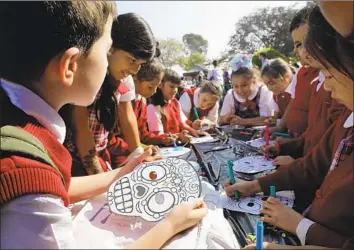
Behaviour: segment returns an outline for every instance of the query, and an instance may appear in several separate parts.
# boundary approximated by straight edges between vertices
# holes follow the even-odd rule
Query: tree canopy
[[[208,41],[204,39],[201,35],[190,33],[189,34],[185,34],[182,39],[185,46],[187,50],[187,54],[191,55],[196,52],[202,53],[202,54],[206,55],[208,48]]]

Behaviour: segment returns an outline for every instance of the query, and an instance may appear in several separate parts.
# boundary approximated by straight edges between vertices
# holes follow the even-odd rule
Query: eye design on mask
[[[149,166],[144,169],[143,169],[141,174],[142,178],[146,180],[147,181],[158,181],[162,179],[166,176],[166,172],[165,168],[164,168],[160,166],[156,165],[157,166]]]

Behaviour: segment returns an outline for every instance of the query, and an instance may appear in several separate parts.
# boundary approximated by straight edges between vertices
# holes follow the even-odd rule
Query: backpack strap
[[[17,155],[25,156],[35,160],[37,160],[50,166],[56,170],[61,177],[61,178],[65,186],[65,180],[62,174],[56,165],[49,156],[48,151],[44,147],[42,143],[38,139],[28,132],[19,128],[12,126],[4,126],[0,128],[1,148],[1,152],[6,152]]]

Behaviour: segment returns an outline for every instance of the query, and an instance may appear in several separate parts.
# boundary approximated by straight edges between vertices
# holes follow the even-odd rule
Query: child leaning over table
[[[91,176],[71,178],[71,158],[69,152],[62,145],[65,135],[65,124],[57,111],[67,103],[86,106],[93,102],[107,72],[107,54],[112,44],[111,35],[112,20],[116,14],[115,3],[103,1],[69,1],[65,2],[44,1],[40,2],[0,2],[0,32],[2,36],[0,40],[0,96],[1,100],[0,115],[1,137],[6,130],[10,135],[6,141],[12,141],[12,147],[3,148],[6,140],[2,141],[2,148],[0,165],[1,249],[40,249],[79,248],[79,244],[75,242],[71,215],[68,205],[100,194],[106,191],[112,182],[134,169],[138,162],[152,152],[145,153],[133,163],[117,170]],[[160,248],[172,236],[198,223],[208,213],[203,202],[195,200],[175,207],[165,218],[146,234],[129,246],[134,249],[141,248]],[[22,146],[27,143],[37,145],[32,147]],[[28,154],[21,154],[22,150],[27,150]],[[11,139],[18,137],[17,141]]]

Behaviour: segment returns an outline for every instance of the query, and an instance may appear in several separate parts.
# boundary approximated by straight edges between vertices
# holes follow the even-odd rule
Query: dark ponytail
[[[117,86],[114,84],[112,84],[108,81],[110,81],[109,76],[106,76],[106,77],[102,86],[102,90],[100,98],[99,98],[95,104],[96,116],[97,120],[104,125],[105,130],[109,131],[113,131],[116,127],[117,115],[118,110],[117,109],[118,105],[115,93]]]

